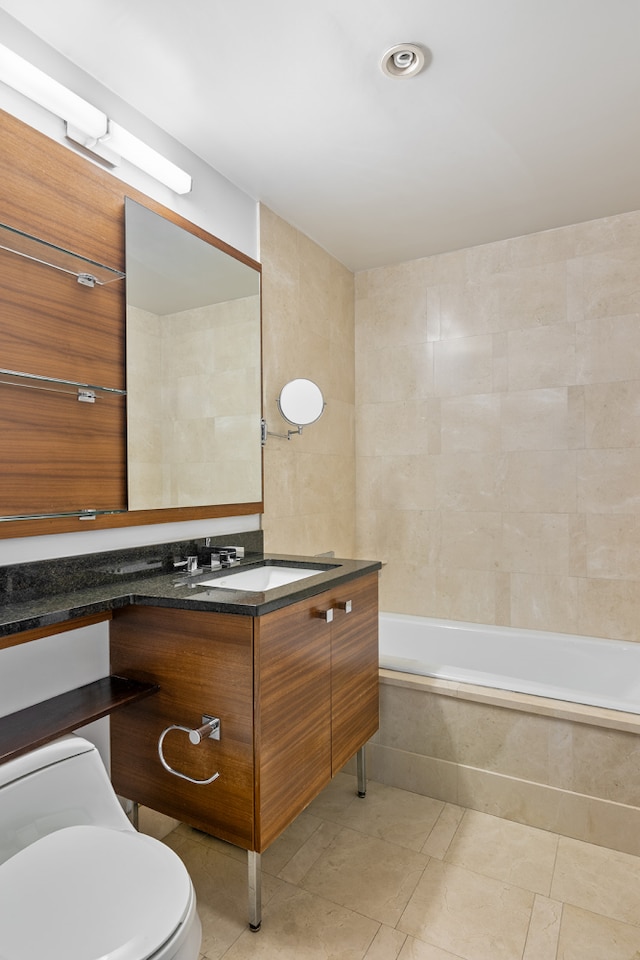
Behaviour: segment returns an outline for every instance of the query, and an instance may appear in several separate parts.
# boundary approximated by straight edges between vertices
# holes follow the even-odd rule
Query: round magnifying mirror
[[[302,427],[313,423],[319,419],[322,414],[325,405],[323,395],[320,389],[314,382],[307,379],[296,379],[288,383],[282,388],[278,400],[278,407],[283,418],[292,425]]]

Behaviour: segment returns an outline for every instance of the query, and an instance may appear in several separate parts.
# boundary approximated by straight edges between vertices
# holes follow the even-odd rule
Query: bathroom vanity
[[[117,583],[98,583],[31,601],[6,603],[0,621],[0,641],[3,646],[67,628],[93,617],[110,619],[111,675],[93,692],[107,695],[106,708],[92,706],[83,721],[81,706],[63,729],[69,731],[96,717],[111,713],[111,776],[118,794],[248,850],[250,926],[260,927],[260,856],[378,729],[378,561],[261,556],[242,563],[242,570],[298,568],[309,576],[262,592],[216,587],[231,571],[185,574],[165,569],[154,575]],[[14,738],[36,716],[39,744],[64,732],[52,715],[66,712],[73,692],[41,705],[0,720],[0,749],[4,734]],[[202,726],[205,716],[220,720],[214,736],[199,738],[188,735]],[[156,560],[118,562],[121,571],[156,564]],[[29,576],[15,567],[12,582]],[[114,678],[126,678],[123,689],[114,689]],[[106,568],[105,555],[95,555],[101,571]],[[117,694],[127,706],[114,712]],[[42,583],[50,576],[43,562]]]
[[[160,685],[159,693],[112,717],[112,779],[118,793],[247,849],[262,853],[378,729],[377,572],[260,616],[250,616],[134,606],[115,612],[111,627],[112,673]],[[168,764],[192,779],[168,775],[158,760],[157,742],[163,730],[175,723],[197,728],[206,714],[220,718],[220,740],[206,739],[194,746],[182,730],[171,731],[163,744]],[[206,779],[217,771],[221,776],[208,785],[191,782]]]
[[[112,672],[160,686],[158,693],[111,717],[112,779],[117,793],[249,851],[249,923],[256,930],[260,924],[259,856],[378,729],[378,629],[377,572],[372,572],[264,614],[190,611],[134,605],[115,612],[111,628]],[[184,728],[197,729],[208,715],[220,719],[220,740],[207,737],[193,745]],[[159,762],[158,742],[164,730],[163,756],[173,775]]]

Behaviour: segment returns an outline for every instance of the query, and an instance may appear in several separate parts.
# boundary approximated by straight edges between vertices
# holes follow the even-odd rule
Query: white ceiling
[[[314,0],[11,0],[0,0],[0,7],[196,153],[233,182],[316,241],[351,269],[359,270],[640,208],[640,0]],[[390,80],[378,67],[383,52],[398,42],[419,42],[431,51],[432,64],[417,78]]]

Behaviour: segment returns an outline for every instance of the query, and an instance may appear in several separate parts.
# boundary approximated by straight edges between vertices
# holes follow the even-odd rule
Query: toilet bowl
[[[95,746],[74,734],[51,743],[0,766],[0,957],[12,960],[168,960],[198,960],[202,935],[194,889],[186,868],[174,852],[159,841],[137,833],[121,808]]]

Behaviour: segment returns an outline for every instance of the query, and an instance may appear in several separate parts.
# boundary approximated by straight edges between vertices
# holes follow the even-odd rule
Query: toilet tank
[[[97,749],[88,741],[73,734],[47,744],[29,753],[0,765],[0,863],[42,837],[64,827],[80,824],[97,825],[120,830],[134,830],[115,794]]]

